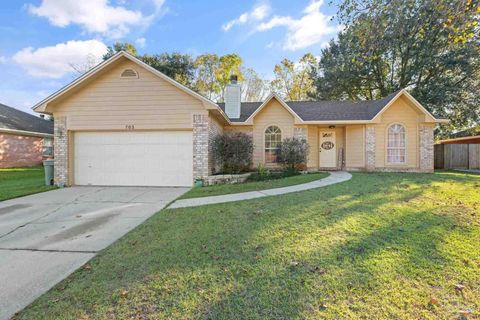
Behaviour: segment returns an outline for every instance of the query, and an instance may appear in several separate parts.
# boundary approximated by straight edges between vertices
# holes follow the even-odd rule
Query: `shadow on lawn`
[[[453,215],[439,214],[439,208],[431,203],[418,203],[425,190],[435,182],[474,183],[470,178],[446,175],[390,174],[355,174],[351,181],[329,187],[288,195],[227,204],[163,211],[94,259],[89,270],[81,270],[54,288],[49,295],[40,299],[29,311],[50,310],[49,316],[60,316],[64,313],[88,314],[94,317],[115,317],[150,318],[155,316],[168,317],[227,319],[242,318],[299,318],[313,314],[321,316],[327,305],[342,304],[347,300],[355,299],[358,291],[377,298],[385,281],[398,275],[418,281],[430,277],[450,262],[438,251],[437,244],[459,224]],[[339,317],[346,317],[359,306],[354,304]],[[122,297],[121,290],[127,290],[133,299]]]
[[[310,212],[308,202],[290,207],[296,214],[273,218],[272,225],[262,225],[251,233],[260,235],[253,236],[263,248],[266,254],[261,258],[271,262],[280,251],[285,259],[278,259],[275,272],[261,272],[254,277],[242,279],[238,289],[226,295],[219,301],[206,307],[205,316],[212,319],[255,316],[277,318],[300,318],[307,313],[321,312],[328,300],[331,304],[334,295],[353,300],[356,291],[362,291],[377,297],[381,286],[386,285],[380,279],[385,272],[404,276],[427,277],[442,270],[448,262],[437,250],[438,235],[447,236],[455,224],[454,217],[437,215],[431,210],[412,213],[404,210],[384,219],[374,215],[386,213],[380,207],[387,207],[393,203],[408,202],[421,196],[425,183],[421,183],[417,190],[399,192],[386,192],[379,190],[374,191],[385,195],[370,197],[368,201],[358,201],[355,205],[348,202],[335,206],[333,212],[328,209],[329,205]],[[294,245],[316,240],[307,234],[298,234],[291,244],[281,235],[269,238],[265,228],[280,229],[285,226],[285,233],[295,232],[296,228],[287,227],[294,225],[307,225],[313,221],[320,234],[324,231],[327,235],[329,229],[354,217],[371,224],[359,232],[348,230],[347,234],[334,239],[296,252]],[[370,263],[381,251],[392,252],[395,258],[389,263],[385,263],[379,268]],[[339,198],[345,198],[346,194],[341,194],[329,200],[328,190],[326,195],[316,201],[332,202]],[[403,183],[420,183],[414,180],[403,180]],[[371,189],[363,192],[358,197],[371,193]],[[285,252],[284,246],[290,246],[292,250]],[[325,219],[317,219],[320,214]],[[257,267],[263,268],[260,261]],[[346,230],[344,224],[340,229]],[[339,295],[338,291],[345,293]],[[389,202],[385,203],[387,197]]]

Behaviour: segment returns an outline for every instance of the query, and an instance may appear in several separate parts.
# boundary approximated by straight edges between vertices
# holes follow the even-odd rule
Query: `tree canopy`
[[[275,78],[271,83],[272,90],[279,94],[283,98],[290,101],[307,100],[311,99],[311,96],[315,95],[314,79],[312,77],[312,72],[315,68],[318,60],[310,53],[306,53],[298,62],[294,62],[288,59],[283,59],[280,64],[275,64],[274,71]]]
[[[477,2],[469,0],[454,1],[438,0],[344,0],[339,8],[338,19],[346,28],[322,52],[319,64],[315,72],[316,99],[375,99],[383,97],[401,88],[406,88],[430,111],[437,115],[452,119],[451,127],[462,127],[469,126],[480,120],[480,56],[478,17],[480,10]]]

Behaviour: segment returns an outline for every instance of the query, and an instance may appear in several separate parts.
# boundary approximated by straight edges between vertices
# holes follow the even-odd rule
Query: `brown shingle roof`
[[[331,121],[354,120],[372,120],[388,102],[396,96],[399,90],[379,100],[351,101],[284,101],[303,121]],[[241,102],[241,113],[239,119],[229,119],[233,122],[244,122],[259,108],[262,102]],[[217,103],[224,112],[225,108],[224,103]]]

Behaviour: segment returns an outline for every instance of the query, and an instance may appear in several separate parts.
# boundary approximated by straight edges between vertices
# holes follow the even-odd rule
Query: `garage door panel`
[[[193,145],[192,132],[186,131],[169,131],[167,132],[76,132],[74,136],[74,170],[75,184],[82,185],[119,185],[142,186],[191,186],[193,174]]]

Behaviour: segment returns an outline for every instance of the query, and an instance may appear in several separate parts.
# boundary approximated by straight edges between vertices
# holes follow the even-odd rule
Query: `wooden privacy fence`
[[[434,165],[435,169],[480,169],[480,144],[439,144],[434,146]]]

